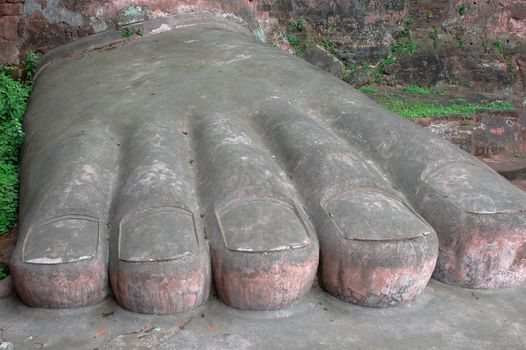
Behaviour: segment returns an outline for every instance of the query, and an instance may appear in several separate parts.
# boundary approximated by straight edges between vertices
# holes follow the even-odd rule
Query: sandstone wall
[[[376,67],[379,62],[392,54],[391,49],[396,42],[407,43],[410,32],[412,44],[418,47],[413,54],[398,53],[396,62],[386,69],[387,76],[375,78],[385,79],[388,83],[433,84],[441,81],[449,83],[467,85],[474,88],[485,90],[504,88],[524,89],[526,81],[526,1],[521,0],[342,0],[296,0],[295,16],[303,16],[315,25],[319,32],[329,38],[334,47],[338,57],[349,65],[368,63]],[[360,79],[359,73],[350,79]],[[364,81],[353,81],[358,85]]]
[[[292,12],[292,5],[291,1],[231,0],[111,0],[0,0],[0,64],[17,64],[21,55],[28,50],[44,53],[52,48],[85,36],[149,19],[185,12],[200,10],[234,13],[251,23],[257,19],[261,21],[272,18],[278,18],[281,14],[287,16]]]

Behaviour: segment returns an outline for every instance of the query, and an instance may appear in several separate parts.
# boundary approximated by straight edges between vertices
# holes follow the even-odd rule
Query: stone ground
[[[231,309],[214,298],[206,305],[192,313],[179,316],[156,316],[135,314],[122,309],[111,298],[95,306],[71,310],[33,309],[25,306],[15,297],[0,300],[0,340],[11,342],[15,349],[180,349],[435,349],[525,349],[526,343],[526,287],[494,291],[470,290],[453,287],[431,280],[424,293],[414,302],[400,307],[381,309],[370,309],[340,302],[318,288],[313,288],[308,295],[287,310],[267,312],[250,312]]]

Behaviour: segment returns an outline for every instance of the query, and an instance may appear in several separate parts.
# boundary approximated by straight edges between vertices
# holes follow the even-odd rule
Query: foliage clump
[[[423,88],[416,86],[409,86],[404,89],[404,90],[406,93],[419,95],[430,95],[431,93],[432,92],[428,89]]]
[[[376,89],[374,87],[368,86],[363,86],[361,87],[360,87],[359,91],[365,94],[374,94],[376,93]]]
[[[23,68],[21,72],[17,72],[16,68],[2,66],[0,69],[0,234],[4,234],[17,222],[19,175],[19,151],[22,144],[24,135],[22,125],[22,121],[25,114],[27,101],[31,90],[31,86],[35,71],[37,59],[35,53],[28,53],[23,61]]]
[[[121,34],[125,39],[130,40],[136,35],[141,37],[144,36],[144,29],[142,28],[134,28],[126,27],[121,30]]]
[[[2,265],[0,265],[0,280],[5,279],[9,274],[7,267],[6,267]]]
[[[383,107],[390,111],[398,114],[403,117],[408,118],[437,117],[444,117],[452,115],[474,116],[477,110],[513,110],[513,105],[506,103],[497,103],[497,102],[482,104],[471,104],[458,102],[453,104],[446,105],[442,105],[436,102],[423,102],[416,100],[408,100],[392,95],[387,94],[380,97],[377,102]]]

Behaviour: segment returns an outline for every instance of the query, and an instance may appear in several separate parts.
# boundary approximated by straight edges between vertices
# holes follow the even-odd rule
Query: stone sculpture
[[[98,303],[112,293],[122,306],[134,312],[168,314],[188,311],[206,302],[212,287],[226,304],[239,309],[263,310],[285,308],[307,292],[317,275],[322,288],[341,300],[372,307],[394,306],[414,299],[424,288],[431,275],[443,282],[470,288],[500,288],[522,284],[526,279],[526,195],[479,161],[440,138],[384,110],[345,83],[292,56],[258,42],[237,25],[214,16],[184,16],[146,25],[149,36],[104,47],[105,37],[58,49],[48,55],[39,73],[25,121],[26,139],[23,151],[19,240],[11,261],[11,271],[18,294],[25,304],[38,307],[69,308]],[[180,28],[153,35],[170,22]]]

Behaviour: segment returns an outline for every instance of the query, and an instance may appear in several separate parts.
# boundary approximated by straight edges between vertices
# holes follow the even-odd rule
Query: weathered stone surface
[[[413,120],[417,124],[426,128],[432,132],[443,137],[465,151],[479,157],[485,158],[504,155],[522,157],[522,154],[526,152],[526,116],[523,110],[504,110],[500,111],[480,110],[473,117],[459,116],[452,116],[447,119],[441,117],[433,118],[421,118]]]
[[[16,16],[22,14],[22,4],[20,3],[6,3],[4,4],[0,4],[0,16]]]
[[[491,1],[465,2],[443,0],[433,1],[399,0],[365,1],[341,1],[337,3],[313,0],[299,0],[294,15],[303,16],[316,27],[319,32],[330,39],[339,59],[352,65],[375,64],[390,55],[396,57],[396,63],[389,68],[389,74],[380,78],[384,82],[390,84],[432,84],[443,82],[463,85],[478,89],[491,91],[495,88],[514,87],[519,95],[525,87],[519,78],[523,75],[522,70],[515,64],[526,51],[525,34],[526,26],[523,17],[525,2],[510,0],[497,3]],[[359,75],[346,78],[351,82],[360,85],[367,83]],[[391,52],[397,43],[402,43],[402,50]],[[409,54],[405,45],[410,42],[413,49]],[[407,40],[410,32],[412,40]]]
[[[6,64],[10,65],[19,63],[19,51],[17,47],[15,42],[0,42],[0,64]]]
[[[15,41],[17,38],[18,25],[19,21],[18,17],[5,15],[5,16],[0,17],[0,39],[3,39],[7,41]]]
[[[16,289],[26,304],[43,307],[75,307],[99,302],[111,288],[117,301],[129,310],[145,313],[173,313],[189,311],[207,301],[213,280],[218,295],[227,305],[241,309],[261,310],[285,308],[303,296],[313,283],[320,263],[320,283],[328,292],[343,300],[371,307],[395,306],[412,300],[422,292],[438,259],[434,276],[446,282],[474,288],[496,288],[517,285],[526,281],[526,196],[473,157],[440,138],[384,110],[340,80],[292,56],[253,41],[244,28],[219,16],[198,14],[177,16],[143,24],[148,36],[125,41],[115,31],[55,50],[44,56],[25,121],[26,139],[22,164],[19,243],[12,256],[11,271]],[[173,26],[180,28],[152,35]]]
[[[333,56],[320,46],[316,46],[306,52],[303,58],[308,62],[322,69],[327,71],[336,76],[341,77],[342,75],[343,63]]]

